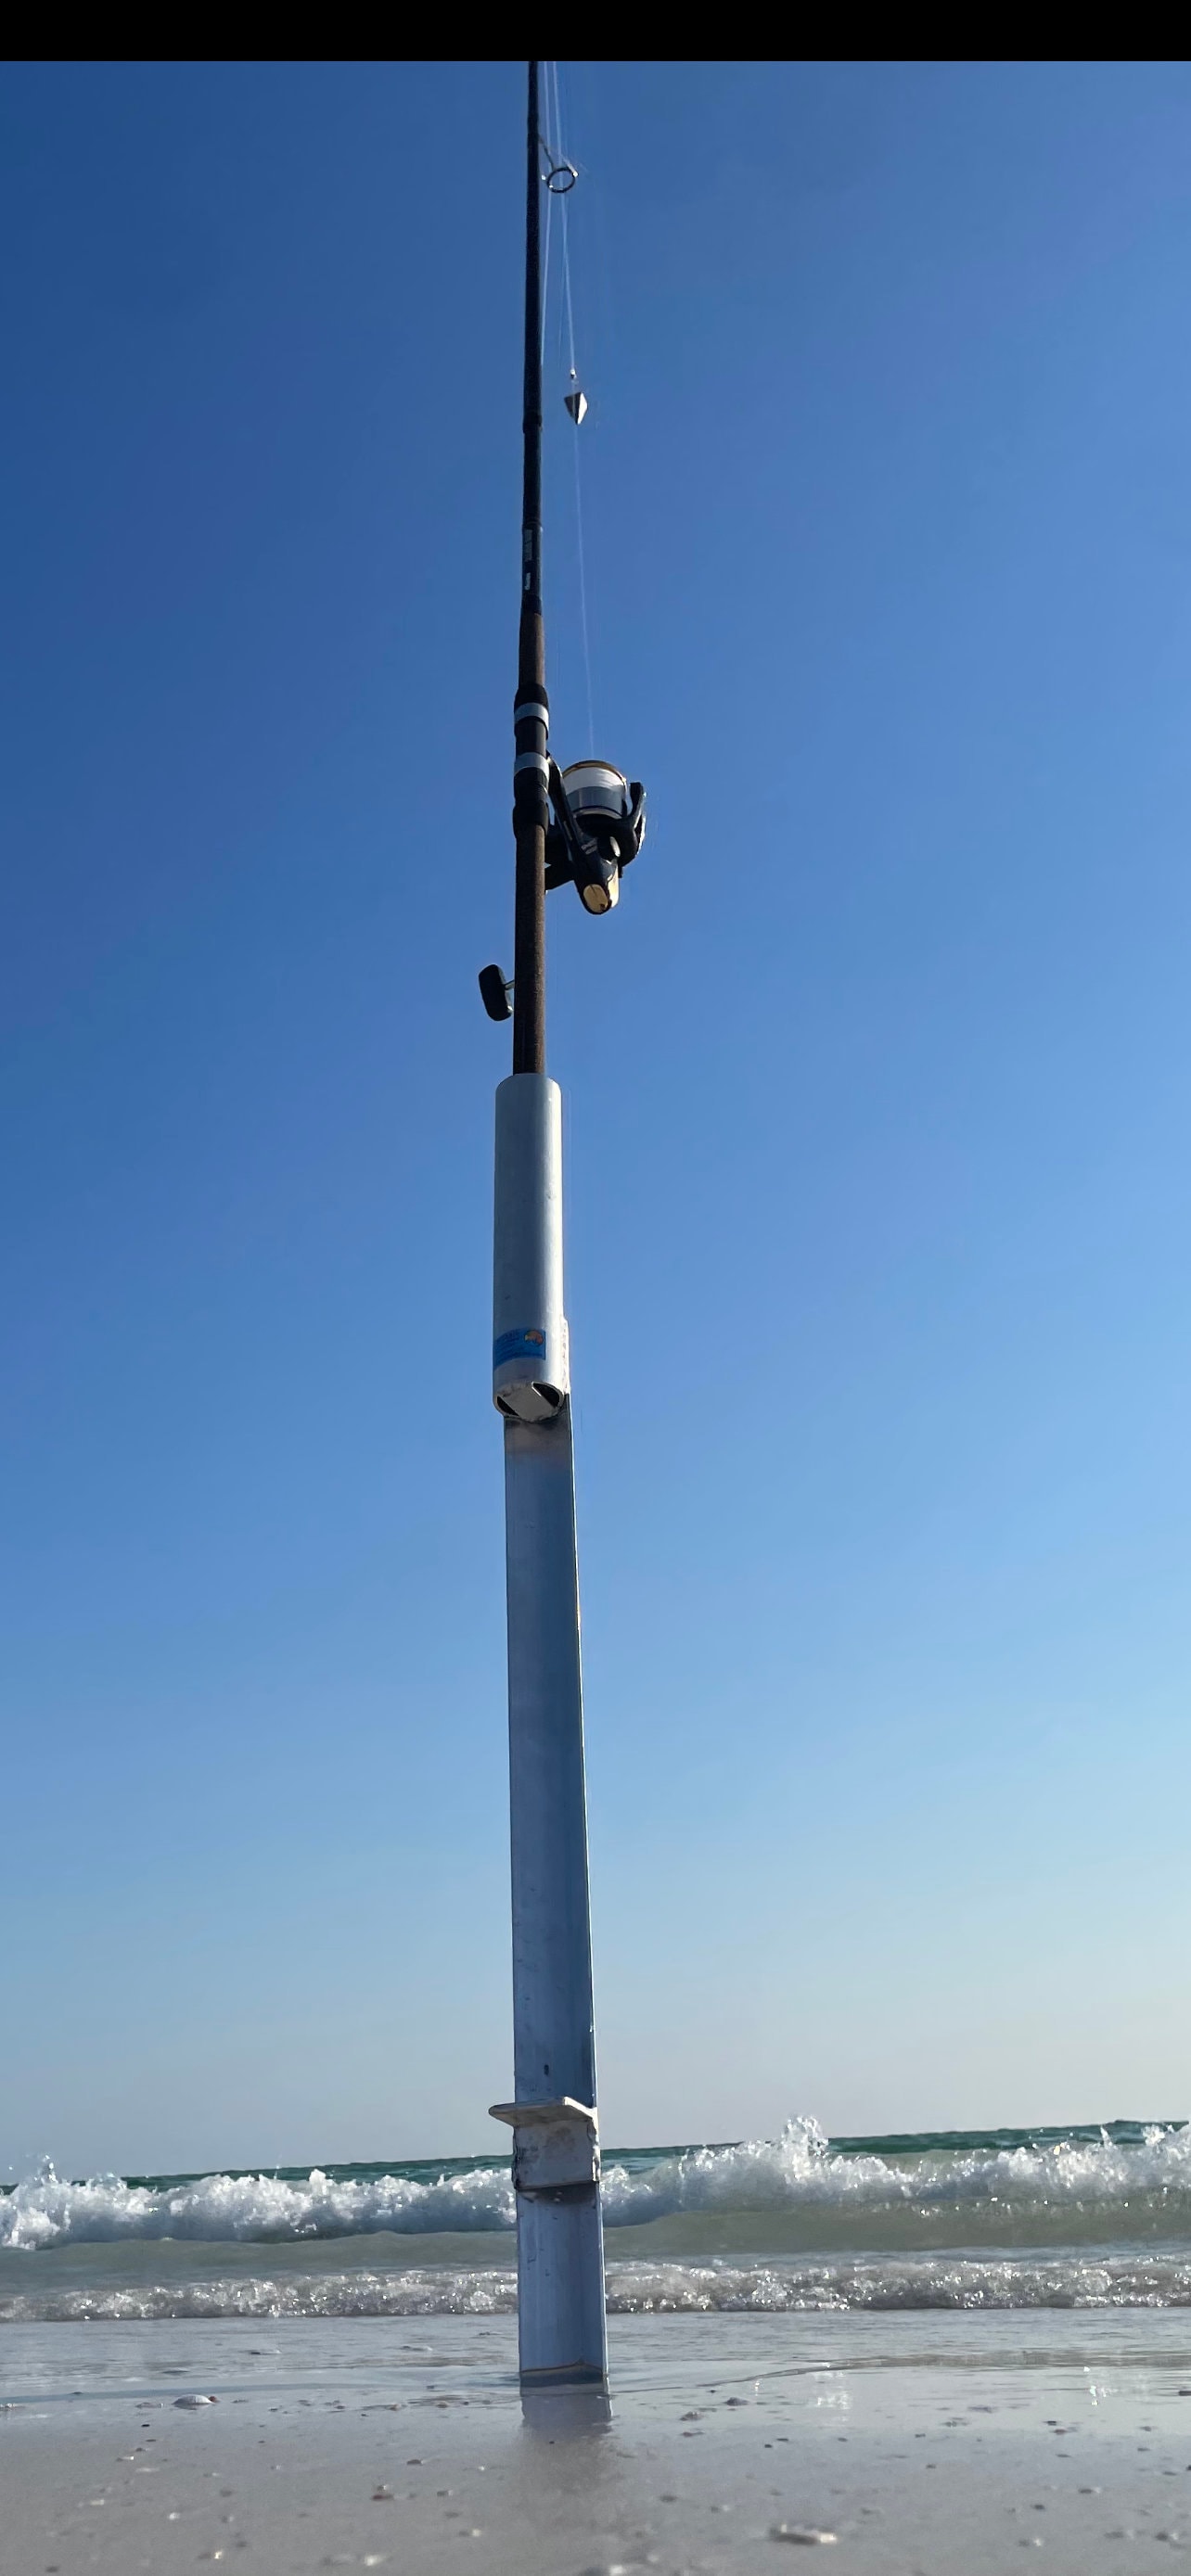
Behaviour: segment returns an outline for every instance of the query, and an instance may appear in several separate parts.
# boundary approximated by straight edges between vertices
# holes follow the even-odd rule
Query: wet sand
[[[613,2320],[614,2413],[606,2427],[524,2423],[513,2378],[514,2330],[508,2320],[426,2319],[424,2331],[382,2320],[303,2323],[8,2327],[0,2342],[0,2564],[6,2576],[126,2576],[220,2565],[277,2576],[333,2567],[385,2567],[425,2576],[474,2567],[506,2576],[585,2576],[585,2571],[777,2571],[794,2552],[831,2549],[831,2565],[886,2576],[971,2576],[1023,2567],[1022,2551],[1063,2576],[1127,2576],[1191,2553],[1191,2318],[1118,2312],[1114,2315],[659,2318]]]

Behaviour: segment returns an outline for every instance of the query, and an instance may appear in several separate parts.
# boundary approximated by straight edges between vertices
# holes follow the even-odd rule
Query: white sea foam
[[[839,2221],[839,2242],[847,2244],[847,2225],[920,2215],[924,2222],[994,2219],[1006,2226],[1031,2222],[1058,2242],[1078,2218],[1084,2232],[1102,2216],[1105,2236],[1130,2235],[1130,2213],[1173,2236],[1191,2224],[1191,2130],[1148,2130],[1136,2144],[1102,2139],[1001,2149],[937,2150],[913,2156],[834,2152],[814,2120],[791,2120],[777,2139],[663,2154],[641,2170],[611,2161],[605,2167],[605,2217],[612,2229],[678,2218],[787,2217]],[[158,2187],[102,2176],[75,2183],[61,2179],[48,2162],[0,2200],[0,2248],[31,2252],[71,2244],[153,2241],[265,2243],[354,2235],[509,2232],[516,2221],[508,2167],[444,2172],[429,2182],[398,2173],[339,2179],[317,2170],[301,2181],[219,2174]]]
[[[1123,2255],[1097,2261],[1074,2255],[1050,2261],[949,2257],[921,2260],[848,2261],[811,2265],[757,2265],[614,2262],[608,2269],[608,2306],[611,2313],[781,2313],[944,2309],[966,2311],[1073,2308],[1178,2307],[1191,2305],[1191,2257],[1175,2256],[1140,2262]]]
[[[682,2212],[761,2212],[819,2208],[866,2211],[1005,2206],[1024,2212],[1097,2208],[1118,2210],[1121,2204],[1156,2195],[1191,2207],[1191,2127],[1172,2131],[1153,2127],[1138,2144],[1119,2144],[1106,2135],[1090,2143],[1061,2142],[1004,2149],[937,2150],[895,2161],[883,2154],[834,2153],[816,2120],[801,2118],[788,2122],[776,2140],[689,2151],[638,2177],[611,2170],[607,2175],[606,2214],[611,2223],[641,2223]]]
[[[429,2185],[398,2175],[338,2182],[317,2169],[299,2183],[262,2175],[243,2177],[215,2174],[165,2188],[130,2184],[111,2174],[76,2183],[61,2179],[48,2161],[0,2202],[0,2247],[35,2251],[56,2245],[137,2240],[209,2242],[269,2242],[383,2232],[406,2234],[508,2230],[516,2220],[509,2172],[499,2168],[444,2176]]]
[[[511,2269],[475,2270],[406,2266],[390,2273],[363,2271],[309,2275],[260,2273],[244,2277],[207,2277],[186,2281],[105,2282],[83,2288],[42,2284],[37,2272],[29,2290],[0,2287],[0,2323],[25,2322],[71,2323],[152,2321],[178,2319],[245,2319],[355,2317],[486,2316],[516,2312],[516,2273]]]
[[[1191,2306],[1191,2256],[1173,2255],[1140,2262],[1125,2255],[1098,2260],[1073,2256],[1052,2260],[955,2258],[804,2264],[697,2264],[613,2260],[608,2267],[608,2309],[618,2315],[743,2314],[793,2315],[838,2312],[1177,2309]],[[0,2322],[137,2322],[163,2320],[485,2316],[511,2315],[516,2309],[516,2279],[512,2269],[407,2266],[400,2269],[214,2277],[182,2281],[104,2282],[85,2287],[57,2285],[37,2267],[27,2288],[0,2290]]]

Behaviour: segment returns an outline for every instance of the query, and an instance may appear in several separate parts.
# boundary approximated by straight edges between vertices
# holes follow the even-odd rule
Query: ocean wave
[[[160,2188],[107,2175],[73,2183],[58,2176],[48,2161],[0,2201],[0,2248],[32,2252],[60,2245],[124,2241],[271,2242],[385,2232],[408,2234],[508,2231],[515,2225],[515,2204],[508,2168],[493,2168],[453,2175],[446,2171],[430,2184],[393,2174],[361,2182],[336,2180],[316,2168],[300,2183],[259,2175],[210,2174],[192,2182]]]
[[[1051,2310],[1177,2309],[1191,2307],[1191,2257],[1085,2259],[1076,2256],[1050,2261],[960,2259],[784,2265],[747,2265],[612,2261],[607,2270],[608,2313],[625,2316],[715,2314],[804,2315],[840,2312],[947,2311],[967,2313]],[[516,2312],[516,2279],[511,2269],[409,2267],[400,2270],[196,2279],[189,2282],[98,2283],[88,2287],[0,2290],[0,2323],[67,2323],[356,2318],[495,2317]]]
[[[996,2220],[1001,2227],[1041,2222],[1057,2241],[1078,2220],[1080,2234],[1102,2219],[1107,2236],[1144,2232],[1191,2233],[1191,2128],[1145,2130],[1134,2144],[1108,2136],[993,2149],[933,2150],[906,2156],[833,2150],[815,2120],[791,2120],[776,2139],[660,2152],[646,2165],[607,2162],[604,2173],[605,2220],[612,2229],[685,2219],[830,2218],[840,2226],[917,2215],[923,2222]],[[218,2173],[157,2186],[104,2175],[78,2182],[61,2179],[48,2162],[0,2198],[0,2248],[29,2253],[66,2245],[147,2241],[263,2243],[386,2233],[397,2235],[508,2233],[515,2225],[515,2202],[507,2165],[442,2171],[428,2180],[399,2171],[346,2178],[315,2169],[302,2178]]]
[[[640,2224],[681,2214],[809,2211],[815,2209],[885,2213],[997,2207],[1022,2214],[1101,2210],[1108,2216],[1141,2199],[1177,2208],[1191,2219],[1191,2129],[1147,2128],[1136,2143],[1123,2144],[1109,2136],[994,2149],[936,2150],[895,2159],[887,2154],[834,2151],[815,2119],[790,2120],[775,2140],[687,2150],[670,2165],[634,2177],[613,2167],[606,2177],[606,2216],[611,2224]]]
[[[964,2259],[752,2266],[624,2263],[608,2266],[609,2313],[807,2313],[912,2310],[995,2311],[1041,2309],[1164,2308],[1191,2306],[1191,2259],[1179,2256],[1139,2263],[1127,2257],[1099,2261],[1073,2257],[1049,2261]]]
[[[410,2266],[391,2272],[356,2271],[315,2275],[258,2275],[178,2281],[103,2282],[92,2286],[0,2291],[0,2323],[150,2322],[176,2320],[236,2320],[505,2315],[517,2312],[516,2273],[511,2269],[469,2270]]]

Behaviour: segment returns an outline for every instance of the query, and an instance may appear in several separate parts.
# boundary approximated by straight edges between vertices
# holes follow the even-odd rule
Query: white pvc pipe
[[[534,1419],[506,1413],[505,1444],[515,2102],[499,2112],[512,2120],[517,2197],[520,2361],[525,2385],[606,2380],[606,2336],[596,2100],[578,1583],[571,1412],[566,1387],[562,1287],[560,1094],[544,1077],[519,1074],[497,1093],[496,1341],[535,1316],[563,1377],[556,1404]],[[525,1387],[557,1385],[553,1378],[502,1376],[507,1360],[496,1365],[497,1392],[519,1404]],[[552,2108],[549,2122],[516,2121],[517,2109]]]
[[[503,1412],[531,1422],[550,1419],[569,1388],[569,1359],[563,1303],[561,1096],[558,1084],[542,1074],[515,1074],[496,1090],[493,1398]]]

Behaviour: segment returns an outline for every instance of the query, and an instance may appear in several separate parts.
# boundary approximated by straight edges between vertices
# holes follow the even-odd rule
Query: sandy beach
[[[1123,2576],[1191,2548],[1191,2322],[1181,2315],[1042,2315],[613,2319],[614,2407],[606,2426],[573,2425],[558,2413],[526,2426],[517,2395],[511,2320],[288,2321],[271,2333],[254,2322],[9,2328],[4,2335],[0,2560],[5,2576],[69,2576],[240,2564],[278,2576],[337,2566],[387,2567],[425,2576],[472,2566],[522,2576],[585,2576],[585,2570],[775,2570],[789,2550],[834,2549],[833,2565],[908,2576],[1017,2569],[1027,2548],[1065,2576]]]

